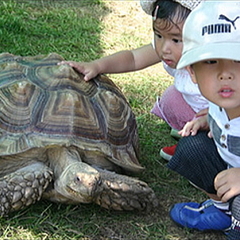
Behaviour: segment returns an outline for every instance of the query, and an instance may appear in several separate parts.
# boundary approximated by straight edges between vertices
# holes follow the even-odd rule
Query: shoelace
[[[205,201],[201,203],[200,204],[201,207],[197,208],[194,208],[186,205],[184,208],[197,212],[200,212],[209,207],[213,205],[213,202],[210,200],[206,200],[208,201]]]

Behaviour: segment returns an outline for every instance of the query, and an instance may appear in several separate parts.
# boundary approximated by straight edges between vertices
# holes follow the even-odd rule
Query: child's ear
[[[188,66],[187,65],[186,69],[189,73],[193,82],[193,83],[197,83],[196,76],[195,78],[195,73],[193,69],[192,65]]]

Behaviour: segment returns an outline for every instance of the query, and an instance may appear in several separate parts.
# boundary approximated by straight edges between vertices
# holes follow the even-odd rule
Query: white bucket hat
[[[154,3],[158,0],[140,0],[140,4],[142,8],[147,14],[152,15],[152,11],[154,10],[153,7]],[[203,0],[174,0],[174,1],[179,3],[183,6],[191,10],[192,10]]]
[[[183,29],[183,53],[177,67],[179,69],[200,61],[210,59],[231,59],[240,61],[240,1],[230,1],[203,1],[196,9],[191,12],[185,22]]]

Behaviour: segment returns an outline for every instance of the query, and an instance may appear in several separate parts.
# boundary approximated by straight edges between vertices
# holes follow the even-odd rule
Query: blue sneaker
[[[216,208],[211,200],[208,200],[200,204],[192,202],[175,204],[170,211],[170,217],[176,224],[182,226],[180,227],[185,227],[201,231],[215,230],[226,231],[230,228],[231,224],[231,217],[220,210]]]

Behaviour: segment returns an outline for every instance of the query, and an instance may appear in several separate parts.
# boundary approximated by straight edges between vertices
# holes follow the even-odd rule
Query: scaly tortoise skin
[[[46,56],[42,55],[22,57],[3,52],[0,56],[0,190],[0,216],[6,216],[11,212],[24,208],[43,198],[54,202],[70,204],[89,203],[93,202],[107,209],[122,210],[136,210],[145,211],[157,206],[157,199],[153,191],[147,184],[128,174],[141,172],[144,168],[138,162],[138,137],[135,117],[130,107],[122,93],[108,77],[100,76],[88,82],[83,80],[83,76],[67,65],[56,65],[60,61],[64,60],[60,55],[53,53]]]

